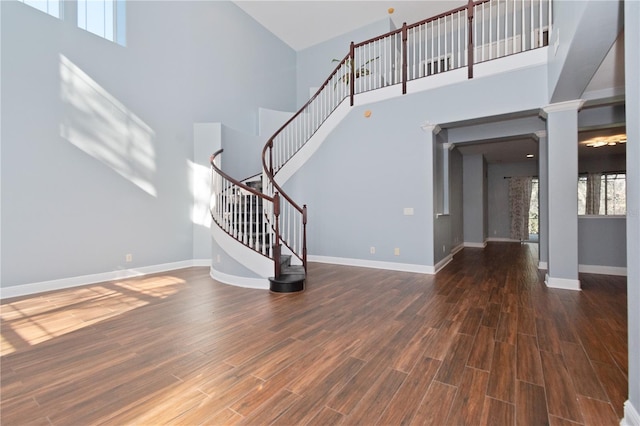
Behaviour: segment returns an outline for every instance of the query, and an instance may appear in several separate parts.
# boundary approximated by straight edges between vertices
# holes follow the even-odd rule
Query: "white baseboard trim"
[[[269,290],[270,286],[267,278],[253,278],[231,275],[215,270],[213,267],[210,270],[210,276],[215,280],[225,284],[234,286],[239,287],[255,289]]]
[[[627,267],[617,267],[597,265],[584,265],[580,264],[578,267],[579,272],[586,273],[599,274],[610,275],[623,276],[627,276]]]
[[[448,264],[453,260],[453,256],[450,254],[449,254],[435,265],[435,273],[437,273],[441,270]]]
[[[452,254],[450,255],[454,255],[460,251],[464,248],[464,243],[463,245],[462,243],[457,246],[451,249],[450,253]]]
[[[580,285],[580,281],[579,280],[559,278],[550,277],[547,273],[545,276],[545,284],[550,288],[572,290],[581,291]]]
[[[502,238],[495,237],[491,238],[487,238],[487,241],[490,242],[521,242],[520,240],[508,238]]]
[[[388,270],[417,273],[430,274],[436,274],[436,269],[432,266],[411,264],[391,262],[365,260],[363,259],[342,258],[325,256],[308,255],[308,261],[313,262],[350,266]]]
[[[539,261],[538,269],[545,270],[549,269],[548,268],[548,263],[543,261]]]
[[[463,245],[464,247],[477,248],[485,248],[487,244],[486,240],[485,242],[480,243],[474,242],[464,242]]]
[[[131,278],[151,274],[190,267],[199,266],[210,266],[211,262],[209,259],[195,259],[189,260],[162,264],[95,274],[73,277],[6,287],[0,288],[0,298],[4,299],[8,298],[28,295],[98,283]]]
[[[621,426],[640,426],[640,414],[631,403],[628,399],[624,404],[624,417],[621,421]]]

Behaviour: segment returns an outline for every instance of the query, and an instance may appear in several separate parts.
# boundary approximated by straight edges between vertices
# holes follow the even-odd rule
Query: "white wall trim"
[[[474,78],[484,77],[494,75],[503,72],[547,64],[548,62],[548,48],[546,46],[519,53],[516,55],[508,55],[503,57],[474,64],[473,68]],[[466,71],[466,67],[463,69]]]
[[[150,274],[165,272],[185,268],[197,266],[210,266],[211,261],[207,259],[195,259],[182,261],[121,270],[53,280],[19,285],[0,288],[0,297],[2,299],[27,295],[93,284],[142,276]]]
[[[585,102],[583,99],[573,100],[560,102],[548,105],[542,108],[543,113],[544,111],[545,118],[548,113],[566,111],[578,111],[581,109]]]
[[[463,243],[464,247],[477,248],[485,248],[487,244],[486,240],[485,242],[480,243],[474,242],[465,242]]]
[[[340,265],[361,267],[379,269],[428,274],[435,274],[436,270],[434,266],[421,265],[391,262],[364,260],[365,259],[342,258],[337,257],[309,255],[307,260],[310,262],[326,263]]]
[[[435,273],[437,273],[450,263],[453,259],[453,255],[449,254],[435,265]]]
[[[464,248],[464,243],[463,245],[462,243],[457,246],[451,249],[450,253],[452,254],[450,255],[454,255],[460,251]]]
[[[545,283],[547,287],[552,288],[561,289],[581,291],[580,285],[580,281],[579,280],[559,278],[550,277],[547,273],[545,276]]]
[[[538,268],[539,269],[543,270],[547,270],[548,268],[548,263],[543,261],[539,261]]]
[[[211,278],[222,283],[238,287],[249,288],[254,289],[269,290],[270,286],[268,279],[264,278],[253,278],[231,275],[218,271],[211,267],[210,272]]]
[[[508,238],[493,237],[491,238],[487,238],[487,241],[490,242],[521,242],[520,240]]]
[[[598,265],[587,265],[579,264],[578,267],[579,272],[586,273],[599,274],[610,275],[623,276],[627,276],[627,267],[618,267]]]
[[[628,399],[624,404],[624,418],[620,421],[621,426],[640,426],[640,414],[631,403]]]

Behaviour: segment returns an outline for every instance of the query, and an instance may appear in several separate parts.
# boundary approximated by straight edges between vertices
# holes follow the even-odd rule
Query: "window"
[[[80,28],[108,40],[119,44],[125,46],[126,13],[125,0],[20,0],[25,4],[48,14],[56,18],[64,20],[76,21],[76,25]],[[66,7],[62,7],[66,3]]]
[[[77,0],[77,26],[99,36],[125,46],[124,34],[125,24],[125,13],[124,0]]]
[[[607,215],[626,215],[626,173],[602,173],[599,180],[599,188],[595,191],[596,195],[599,192],[598,200],[595,204],[597,207],[596,212],[589,212],[588,214]],[[584,175],[579,177],[578,184],[578,214],[583,215],[587,214],[587,203],[589,189],[588,176]]]
[[[46,13],[56,18],[60,19],[62,16],[61,5],[62,7],[62,2],[58,0],[22,0],[23,3],[34,8]]]

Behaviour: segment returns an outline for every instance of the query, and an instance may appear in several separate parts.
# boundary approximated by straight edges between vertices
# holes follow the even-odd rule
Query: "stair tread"
[[[305,271],[304,266],[300,265],[287,265],[289,266],[284,266],[281,271],[281,274],[300,274],[305,275]]]
[[[273,282],[284,283],[290,283],[300,281],[304,281],[306,277],[305,274],[297,273],[283,273],[277,278],[273,277],[269,277],[269,280]]]

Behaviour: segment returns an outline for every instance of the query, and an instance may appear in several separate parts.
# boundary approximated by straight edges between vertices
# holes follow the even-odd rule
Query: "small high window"
[[[124,0],[77,0],[77,26],[99,36],[122,45],[125,44],[124,38],[125,20],[125,9]]]
[[[56,18],[60,19],[62,16],[62,1],[56,0],[22,0],[23,3],[34,8],[46,13]]]
[[[126,21],[126,9],[125,0],[20,0],[25,4],[48,14],[56,18],[63,20],[75,20],[77,27],[92,33],[107,40],[117,43],[124,46],[126,43],[125,37]]]

